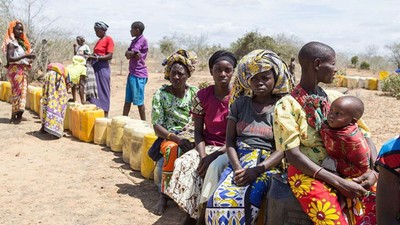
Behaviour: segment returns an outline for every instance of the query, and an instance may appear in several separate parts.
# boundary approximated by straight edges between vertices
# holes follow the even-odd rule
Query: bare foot
[[[189,214],[187,212],[184,220],[182,223],[182,225],[196,225],[197,223],[196,219],[191,218]]]
[[[15,122],[16,118],[16,114],[13,113],[11,116],[9,123],[11,124]]]
[[[156,215],[162,215],[166,209],[168,199],[162,194],[160,194],[160,197],[158,202],[156,206],[153,207],[152,212]]]

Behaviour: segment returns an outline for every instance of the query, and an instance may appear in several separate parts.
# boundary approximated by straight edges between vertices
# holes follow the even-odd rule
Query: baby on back
[[[338,98],[332,102],[331,106],[326,119],[326,123],[322,127],[320,133],[328,154],[335,162],[336,166],[336,171],[341,175],[354,178],[359,176],[366,172],[369,168],[370,150],[368,145],[363,135],[358,128],[357,121],[362,117],[364,110],[364,104],[359,98],[352,96],[344,96]]]

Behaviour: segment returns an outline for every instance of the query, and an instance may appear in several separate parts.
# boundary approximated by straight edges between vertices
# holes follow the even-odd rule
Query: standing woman
[[[60,138],[63,136],[63,124],[67,102],[67,88],[69,87],[68,76],[68,72],[64,65],[57,63],[52,63],[47,66],[47,71],[45,75],[45,81],[43,87],[43,98],[42,96],[43,106],[42,128],[41,130]]]
[[[89,101],[94,104],[98,107],[103,109],[107,118],[110,106],[110,81],[111,71],[110,67],[109,62],[112,59],[114,47],[114,43],[111,37],[106,35],[106,32],[108,28],[108,25],[101,21],[95,23],[94,28],[96,36],[100,38],[96,44],[93,51],[95,53],[87,58],[91,59],[93,67],[95,74],[98,94],[98,98],[91,97]]]
[[[6,54],[7,62],[6,68],[8,69],[8,78],[11,84],[12,90],[12,113],[10,123],[14,123],[16,124],[20,123],[22,119],[22,115],[24,111],[26,101],[27,87],[27,72],[31,67],[32,60],[35,58],[35,55],[31,53],[31,48],[28,40],[26,35],[24,31],[24,27],[21,21],[16,20],[11,22],[10,23],[8,29],[3,42],[2,49],[5,54]]]

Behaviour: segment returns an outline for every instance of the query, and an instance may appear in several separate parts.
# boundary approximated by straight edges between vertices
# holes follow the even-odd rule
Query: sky
[[[304,44],[310,41],[320,41],[332,46],[335,50],[345,53],[365,53],[368,48],[376,49],[380,54],[386,52],[385,45],[395,42],[400,42],[400,2],[396,0],[362,0],[325,0],[316,1],[304,0],[202,0],[194,1],[172,0],[165,1],[159,0],[89,0],[81,1],[59,0],[48,0],[44,8],[44,15],[49,21],[57,19],[50,27],[60,27],[69,32],[74,36],[82,35],[90,42],[97,40],[93,29],[94,21],[105,21],[109,26],[107,34],[117,41],[125,43],[129,43],[132,38],[129,33],[131,23],[135,21],[142,21],[145,25],[144,35],[150,44],[156,44],[165,36],[177,35],[206,36],[208,44],[219,44],[223,47],[227,47],[246,33],[252,31],[257,31],[263,35],[273,36],[282,33],[299,38]]]

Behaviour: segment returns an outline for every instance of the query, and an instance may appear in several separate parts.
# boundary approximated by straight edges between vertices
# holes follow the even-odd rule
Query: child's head
[[[132,23],[130,33],[131,31],[131,36],[133,37],[137,37],[141,35],[142,34],[143,34],[145,27],[143,23],[139,21],[136,21]]]
[[[354,96],[344,96],[339,98],[332,102],[330,110],[327,117],[327,121],[330,128],[341,128],[345,127],[350,124],[357,121],[362,117],[364,110],[364,105],[362,101],[358,98]]]
[[[226,87],[226,86],[230,85],[230,81],[232,76],[233,76],[234,70],[237,64],[237,62],[236,58],[233,53],[224,50],[220,50],[218,51],[217,51],[210,57],[209,62],[209,66],[210,72],[213,77],[216,86],[222,86]]]
[[[290,61],[291,59],[291,62],[293,62],[295,61],[295,57],[291,57]]]
[[[333,77],[337,70],[335,65],[336,61],[336,54],[334,50],[329,46],[325,44],[318,42],[309,42],[302,47],[298,55],[298,59],[300,64],[302,68],[302,75],[311,76],[311,75],[315,76],[315,80],[318,82],[329,83],[333,83]]]
[[[78,44],[78,45],[82,46],[84,44],[85,40],[83,36],[78,36],[77,35],[76,40]]]

